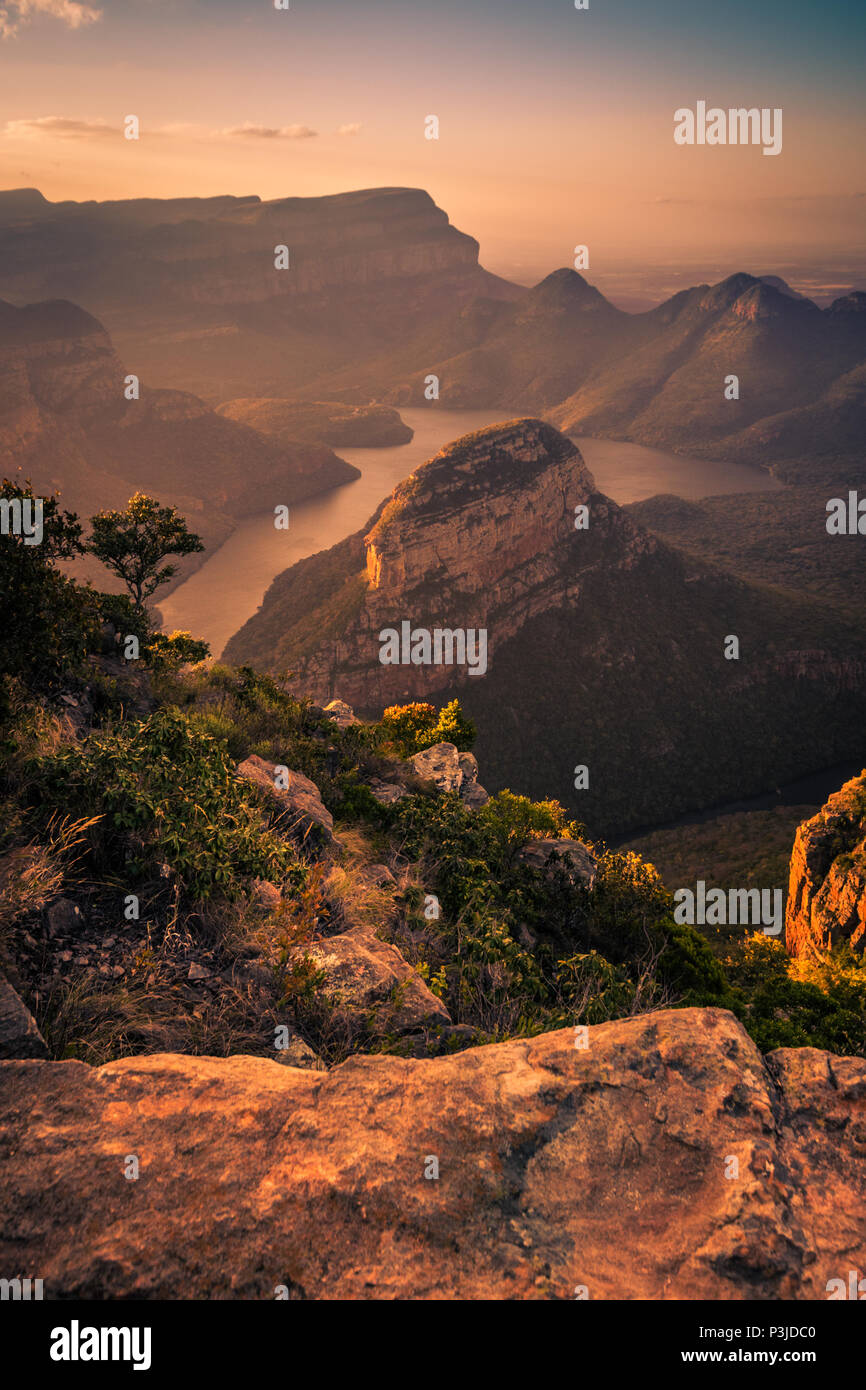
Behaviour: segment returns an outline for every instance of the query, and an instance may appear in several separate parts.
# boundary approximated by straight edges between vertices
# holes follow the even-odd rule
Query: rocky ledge
[[[221,1059],[166,1054],[127,1059],[94,1069],[78,1062],[13,1061],[0,1064],[0,1263],[6,1275],[39,1271],[47,1297],[562,1299],[826,1299],[828,1283],[866,1266],[866,1062],[805,1049],[775,1051],[763,1059],[739,1024],[726,1011],[687,1009],[610,1022],[579,1034],[566,1030],[423,1061],[355,1056],[329,1072],[305,1071],[246,1056]]]
[[[845,943],[861,953],[866,945],[866,774],[865,770],[832,795],[816,815],[798,827],[792,854],[786,913],[786,944],[792,956],[808,956]]]

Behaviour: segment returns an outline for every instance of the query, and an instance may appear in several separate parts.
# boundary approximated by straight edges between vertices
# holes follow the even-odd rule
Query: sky
[[[425,187],[458,227],[479,239],[484,266],[526,284],[571,261],[577,244],[589,247],[588,278],[623,302],[740,270],[782,274],[806,292],[866,286],[866,90],[862,78],[866,41],[866,5],[858,0],[656,0],[591,0],[584,11],[563,0],[291,0],[288,11],[260,0],[0,0],[0,187],[37,186],[49,200],[256,193],[266,199],[380,186]],[[719,107],[782,108],[782,150],[776,157],[753,145],[677,145],[673,114],[700,101]],[[122,138],[127,115],[139,117],[140,140]],[[439,119],[439,139],[425,139],[425,119]]]

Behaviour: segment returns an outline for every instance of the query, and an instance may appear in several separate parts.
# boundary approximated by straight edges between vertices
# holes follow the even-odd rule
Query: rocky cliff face
[[[47,1298],[273,1298],[281,1285],[291,1298],[682,1299],[827,1299],[829,1282],[866,1266],[866,1063],[806,1049],[782,1050],[762,1058],[738,1023],[725,1011],[688,1009],[639,1017],[590,1028],[585,1050],[568,1030],[424,1061],[357,1056],[325,1074],[243,1056],[224,1059],[170,1055],[131,1058],[94,1069],[78,1062],[21,1061],[0,1063],[0,1264],[8,1272],[39,1270]],[[137,1182],[123,1175],[129,1153],[140,1159]]]
[[[0,240],[5,256],[4,281],[7,290],[31,294],[56,285],[62,273],[66,295],[85,294],[94,305],[117,304],[123,298],[137,308],[141,294],[170,292],[184,302],[217,304],[252,303],[276,296],[296,297],[396,278],[477,269],[479,243],[451,226],[446,213],[421,189],[383,188],[315,198],[287,198],[264,202],[257,197],[86,204],[40,202],[23,210],[0,201]],[[71,234],[77,254],[56,260],[44,246]],[[292,274],[274,269],[274,245],[288,245]]]
[[[282,503],[289,504],[358,476],[358,471],[321,444],[272,440],[246,424],[221,417],[191,393],[152,389],[139,382],[139,399],[125,399],[126,370],[101,323],[75,305],[62,300],[17,307],[0,302],[0,467],[9,476],[30,477],[38,492],[61,491],[64,505],[87,518],[99,509],[123,506],[136,490],[156,493],[162,503],[178,505],[210,545],[225,539],[236,517]],[[86,571],[104,585],[107,579],[101,566]],[[195,565],[186,560],[183,565],[186,574]]]
[[[242,396],[309,396],[302,386],[345,369],[362,404],[405,369],[407,360],[431,360],[423,339],[443,333],[456,349],[461,311],[477,295],[511,298],[523,292],[478,267],[478,242],[451,226],[447,214],[421,189],[381,188],[315,198],[288,198],[265,202],[255,197],[75,204],[0,200],[0,293],[24,299],[61,295],[84,304],[106,322],[125,359],[154,385],[192,390],[211,402]],[[275,250],[288,247],[289,268],[275,268]],[[371,371],[370,362],[392,359]],[[359,401],[356,393],[336,398]]]
[[[658,550],[658,542],[634,526],[620,509],[599,494],[576,446],[538,420],[520,420],[488,428],[454,442],[398,487],[363,539],[363,598],[347,625],[342,612],[331,642],[320,628],[310,651],[282,647],[298,667],[299,684],[324,702],[336,693],[367,710],[472,684],[469,668],[443,664],[383,666],[379,660],[381,630],[411,619],[412,627],[485,628],[493,650],[508,641],[542,611],[574,604],[580,596],[579,571],[601,559],[604,549],[625,567]],[[593,516],[583,549],[575,531],[575,508],[592,506]],[[254,617],[226,652],[242,650],[259,623]]]
[[[368,714],[407,700],[458,698],[482,730],[478,750],[492,790],[505,787],[572,805],[598,833],[668,818],[679,810],[771,787],[817,765],[815,747],[846,749],[838,736],[840,716],[850,735],[863,718],[864,657],[848,630],[831,633],[821,613],[825,646],[819,651],[803,647],[803,609],[687,559],[637,526],[624,511],[598,492],[576,446],[547,424],[525,419],[491,427],[452,443],[402,484],[363,533],[286,571],[271,587],[260,610],[226,646],[226,659],[297,672],[297,684],[323,703],[337,695]],[[383,665],[384,632],[402,633],[404,622],[410,632],[487,632],[486,672],[428,658]],[[740,659],[724,659],[728,634],[740,638]],[[574,768],[589,767],[589,784],[575,795]]]
[[[818,814],[798,827],[792,854],[786,913],[786,945],[791,955],[807,957],[847,942],[860,953],[866,946],[866,775],[865,771],[832,795]]]

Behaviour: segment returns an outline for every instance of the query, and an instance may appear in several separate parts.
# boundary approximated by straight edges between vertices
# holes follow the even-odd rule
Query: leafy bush
[[[149,637],[145,650],[145,658],[149,665],[157,669],[175,669],[185,664],[191,664],[203,661],[209,656],[210,649],[207,643],[193,638],[188,631],[176,631],[168,635],[156,632]]]
[[[0,609],[3,615],[3,640],[0,644],[0,717],[7,718],[9,681],[17,677],[29,690],[44,691],[57,686],[62,679],[78,669],[99,638],[98,601],[93,591],[76,585],[57,570],[53,562],[68,560],[81,552],[81,527],[75,514],[60,509],[56,496],[42,499],[42,538],[40,544],[26,544],[23,535],[0,534]],[[35,501],[30,481],[20,484],[4,479],[0,486],[0,499],[12,506]]]
[[[733,991],[732,1007],[763,1052],[782,1047],[810,1046],[841,1054],[866,1054],[866,966],[852,955],[846,946],[808,963],[790,959],[782,942],[757,932],[725,962]]]
[[[204,900],[217,893],[236,897],[254,876],[279,881],[301,875],[290,846],[262,828],[260,812],[236,777],[224,744],[197,728],[177,710],[161,709],[147,719],[91,736],[86,746],[70,745],[39,761],[37,775],[45,803],[78,816],[103,813],[92,834],[91,849],[100,869],[135,879],[152,874],[163,861],[178,878],[190,900]]]
[[[385,708],[381,722],[381,727],[387,738],[404,759],[441,742],[451,742],[461,751],[470,751],[477,734],[475,725],[463,715],[458,700],[454,699],[439,711],[430,703],[420,702]]]

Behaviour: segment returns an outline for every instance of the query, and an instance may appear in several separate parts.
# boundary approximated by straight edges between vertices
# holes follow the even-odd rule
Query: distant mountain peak
[[[747,291],[760,283],[757,278],[745,272],[737,272],[711,286],[702,296],[699,307],[709,313],[729,308]]]
[[[866,314],[866,292],[860,291],[854,291],[833,301],[828,308],[827,313],[835,315],[852,315]]]
[[[771,287],[790,298],[797,300],[801,300],[807,297],[795,290],[781,277],[776,275],[763,275],[758,277],[762,283]]]
[[[555,309],[592,309],[604,306],[613,309],[602,293],[576,271],[568,267],[563,267],[551,273],[529,291],[524,308],[524,312]]]

